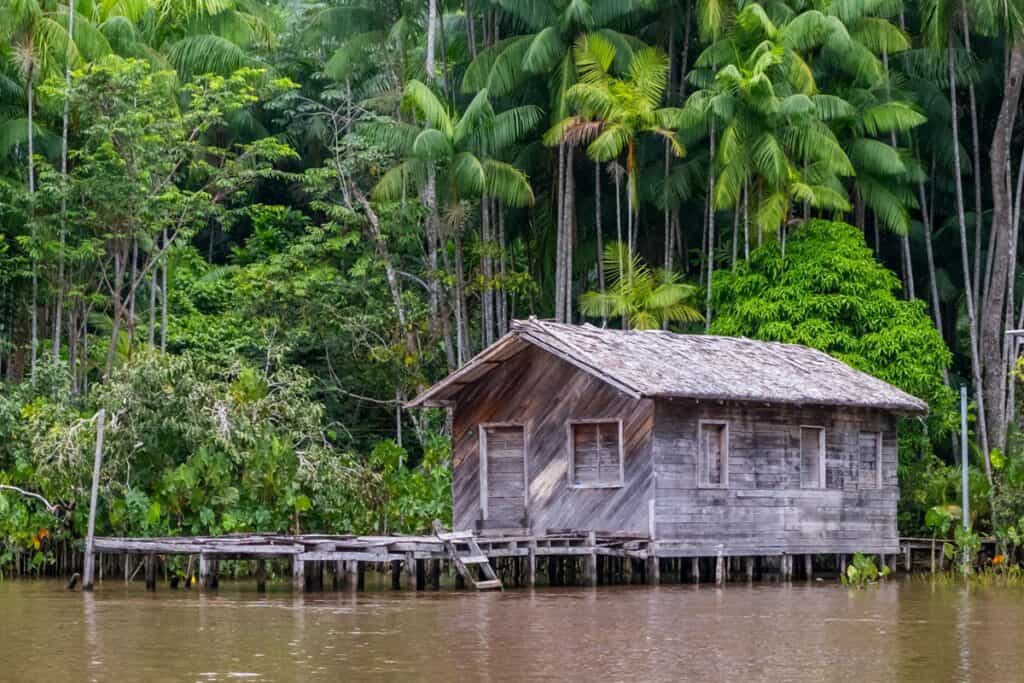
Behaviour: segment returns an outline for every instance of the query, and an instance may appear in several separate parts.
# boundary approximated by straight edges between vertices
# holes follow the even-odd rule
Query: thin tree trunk
[[[601,199],[601,161],[595,161],[595,232],[597,256],[596,261],[599,289],[603,299],[606,293],[604,265],[603,254],[604,256],[602,222]],[[602,327],[607,327],[607,317],[602,309]]]
[[[122,253],[124,249],[119,240],[115,247],[114,258],[114,282],[112,292],[113,309],[111,334],[106,359],[104,374],[104,379],[108,379],[112,373],[118,345],[120,332],[123,306],[122,293],[124,281],[126,256]]]
[[[505,206],[498,202],[498,232],[499,266],[498,311],[498,336],[504,336],[508,331],[508,323],[509,319],[506,283],[506,242],[505,219]]]
[[[984,391],[988,412],[987,425],[995,447],[1002,449],[1005,445],[1005,413],[1006,362],[1003,353],[1006,301],[1010,277],[1013,273],[1013,255],[1010,251],[1014,229],[1012,223],[1013,213],[1012,188],[1006,183],[1006,170],[1010,164],[1010,131],[1014,129],[1024,75],[1024,43],[1015,43],[1010,50],[1002,103],[995,127],[990,154],[993,205],[992,230],[996,232],[991,286],[983,303],[980,330],[980,358],[984,358]]]
[[[740,215],[739,206],[734,207],[733,214],[734,222],[733,226],[731,258],[732,260],[731,266],[732,270],[736,270],[738,259],[738,250],[740,221]]]
[[[575,188],[574,165],[574,146],[569,146],[566,157],[565,214],[565,267],[564,322],[572,324],[573,316],[573,276],[575,229],[576,222],[575,217]]]
[[[61,200],[61,223],[59,239],[58,268],[52,351],[54,362],[60,361],[61,331],[63,317],[65,282],[65,248],[67,236],[66,211],[67,205],[68,142],[69,128],[69,92],[63,98],[61,157],[62,195]],[[68,92],[71,84],[71,48],[74,32],[75,0],[68,0],[68,20],[67,29],[69,38],[65,58],[65,87]]]
[[[974,82],[968,82],[968,99],[971,125],[975,220],[975,244],[973,282],[973,290],[975,298],[975,311],[981,311],[981,266],[983,234],[982,180],[981,171],[981,151],[979,135],[977,100]],[[967,54],[971,54],[971,37],[969,20],[966,7],[962,7],[960,11],[965,49]]]
[[[168,282],[168,271],[169,253],[168,234],[165,228],[162,234],[162,243],[164,246],[164,253],[162,257],[161,282],[160,294],[161,296],[161,340],[160,347],[162,352],[166,352],[167,346],[168,324],[168,301],[169,297]]]
[[[493,269],[490,250],[491,246],[491,221],[490,200],[485,193],[480,199],[481,213],[481,242],[480,263],[483,279],[481,291],[481,311],[482,343],[485,349],[494,342],[494,324],[493,315],[494,311],[493,280]]]
[[[744,259],[748,261],[750,256],[749,245],[750,241],[749,220],[749,189],[748,180],[744,179],[743,198],[743,210],[744,232]]]
[[[155,343],[156,312],[157,296],[157,280],[159,267],[154,267],[150,275],[149,290],[150,299],[149,300],[147,344],[152,348]]]
[[[984,456],[986,473],[991,485],[991,469],[988,451],[988,435],[984,405],[984,389],[980,364],[978,340],[978,332],[969,262],[962,176],[957,99],[956,93],[957,85],[955,70],[955,58],[951,34],[948,46],[948,72],[950,91],[951,120],[953,139],[954,181],[958,222],[960,230],[961,254],[969,328],[972,373],[975,385],[978,405],[978,429],[981,439]]]
[[[427,77],[432,82],[435,75],[435,38],[437,19],[437,0],[428,0],[428,10],[427,29],[425,59],[425,69]]]
[[[33,84],[34,72],[34,64],[28,68],[26,92],[27,98],[28,138],[27,144],[28,158],[27,162],[28,170],[28,190],[30,198],[34,197],[35,191],[34,164],[34,88]],[[31,270],[31,296],[30,311],[31,323],[30,375],[34,381],[38,357],[39,325],[38,320],[38,260],[33,256]],[[32,235],[34,239],[36,231],[34,219],[32,225]],[[32,209],[34,215],[34,205]]]
[[[716,155],[716,127],[712,121],[710,132],[710,168],[708,186],[708,211],[707,272],[706,311],[705,328],[707,332],[710,328],[712,317],[712,288],[714,264],[715,229],[715,209],[714,205],[715,183],[715,172],[714,167]]]
[[[475,59],[477,55],[477,50],[475,30],[475,20],[473,15],[472,0],[465,0],[464,9],[466,18],[467,32],[467,40],[471,58]]]
[[[555,320],[563,323],[565,306],[564,299],[565,288],[564,281],[564,276],[565,206],[565,142],[559,143],[558,156],[556,201],[556,256],[555,279]]]
[[[930,292],[932,301],[933,317],[936,327],[940,335],[943,335],[943,328],[941,308],[941,302],[939,297],[932,239],[932,225],[926,198],[924,181],[920,180],[918,184],[918,192],[921,208],[924,233],[927,263],[928,267]]]
[[[678,101],[681,103],[685,102],[686,96],[686,78],[688,62],[688,56],[690,48],[693,3],[692,0],[687,3],[687,9],[685,17],[683,46],[680,67],[679,90],[679,96]]]
[[[465,305],[464,272],[463,255],[461,231],[457,231],[454,236],[455,256],[455,268],[456,332],[457,366],[462,367],[468,359],[469,355],[467,348],[469,339],[464,316],[466,312]]]

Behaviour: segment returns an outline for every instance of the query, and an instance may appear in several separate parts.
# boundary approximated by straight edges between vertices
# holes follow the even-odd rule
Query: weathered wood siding
[[[626,531],[648,534],[650,527],[650,503],[653,492],[653,462],[650,449],[655,405],[652,400],[636,400],[571,365],[537,348],[529,347],[460,392],[454,411],[453,468],[454,528],[474,528],[481,516],[479,425],[517,423],[525,425],[528,492],[528,522],[533,531],[561,528]],[[601,418],[623,420],[624,485],[612,488],[576,488],[569,485],[569,421]],[[491,520],[489,526],[517,526],[519,520]]]
[[[882,412],[834,407],[813,408],[675,400],[656,402],[654,431],[655,495],[655,532],[660,547],[681,555],[715,555],[720,544],[725,555],[752,555],[778,552],[807,553],[898,552],[898,537],[896,521],[898,495],[896,417]],[[728,488],[702,488],[698,483],[698,428],[700,420],[727,420],[729,427]],[[843,473],[843,489],[801,488],[800,425],[825,427],[826,458],[837,466],[833,474]],[[877,489],[859,465],[863,432],[881,432],[882,486]]]

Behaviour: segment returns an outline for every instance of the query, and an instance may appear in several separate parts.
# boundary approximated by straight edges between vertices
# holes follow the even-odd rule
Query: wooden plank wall
[[[459,393],[453,416],[453,476],[454,528],[472,529],[481,517],[479,474],[479,425],[486,423],[524,423],[527,431],[529,503],[528,520],[532,530],[539,533],[549,528],[626,531],[647,534],[650,528],[650,502],[653,490],[653,467],[650,448],[654,414],[654,401],[633,399],[563,361],[534,347],[529,347]],[[574,488],[569,485],[568,421],[600,418],[623,419],[624,486],[615,488]],[[513,527],[517,520],[508,520]]]
[[[720,544],[725,555],[754,555],[780,552],[807,553],[898,552],[898,537],[896,521],[898,495],[896,417],[876,411],[839,408],[814,408],[674,400],[657,402],[655,413],[654,448],[656,477],[655,532],[661,547],[675,547],[678,555],[715,555]],[[842,490],[801,488],[800,453],[800,425],[824,426],[826,433],[826,458],[843,462],[844,485]],[[699,488],[698,483],[698,424],[700,419],[729,421],[729,489]],[[882,432],[882,488],[878,488],[858,466],[862,430]]]

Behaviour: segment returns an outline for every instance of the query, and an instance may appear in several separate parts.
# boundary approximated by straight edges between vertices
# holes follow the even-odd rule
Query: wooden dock
[[[390,576],[392,589],[437,590],[447,575],[456,588],[500,589],[507,587],[680,583],[713,583],[719,586],[731,581],[812,579],[818,576],[835,576],[846,569],[849,554],[716,555],[708,557],[682,556],[650,539],[625,533],[549,530],[544,534],[477,535],[469,531],[438,531],[432,536],[395,536],[244,534],[204,537],[124,538],[101,537],[94,540],[100,569],[115,560],[127,579],[144,569],[147,589],[155,590],[160,567],[172,556],[188,557],[184,576],[178,571],[167,577],[171,587],[197,585],[202,589],[215,589],[219,582],[220,562],[227,560],[251,563],[243,573],[255,578],[258,590],[266,590],[268,561],[291,578],[292,588],[298,591],[323,591],[325,574],[330,575],[333,588],[364,589],[366,571]],[[931,539],[901,539],[900,552],[881,555],[877,559],[895,571],[931,568]]]

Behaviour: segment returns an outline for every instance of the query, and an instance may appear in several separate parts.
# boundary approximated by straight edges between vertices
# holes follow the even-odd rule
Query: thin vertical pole
[[[966,385],[961,385],[960,392],[961,426],[961,450],[962,482],[962,518],[963,528],[966,530],[970,528],[969,487],[968,456],[967,398],[967,389]]]
[[[90,507],[88,520],[86,546],[83,567],[83,591],[91,591],[93,587],[95,566],[94,543],[95,520],[98,494],[98,484],[102,460],[104,430],[105,426],[105,409],[100,409],[97,415],[97,433],[95,449],[93,474],[91,488]]]

